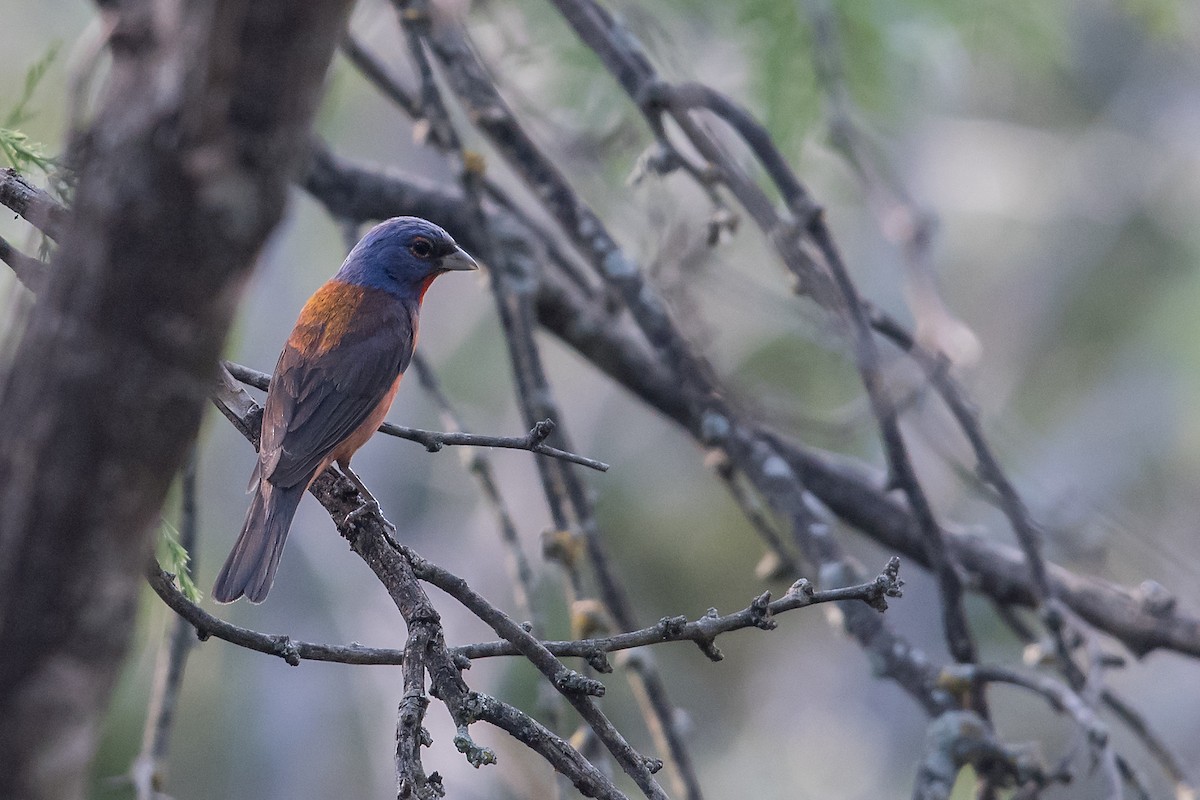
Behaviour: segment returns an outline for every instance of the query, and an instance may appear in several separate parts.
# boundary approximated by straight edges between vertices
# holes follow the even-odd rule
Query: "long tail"
[[[215,583],[212,594],[214,600],[221,603],[232,602],[244,594],[251,603],[260,603],[265,599],[271,587],[294,515],[305,490],[305,483],[290,487],[275,486],[267,481],[261,481],[246,516],[242,530]]]

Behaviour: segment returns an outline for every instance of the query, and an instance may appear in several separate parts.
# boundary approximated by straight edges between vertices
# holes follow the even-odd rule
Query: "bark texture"
[[[113,24],[111,77],[95,121],[71,152],[79,176],[72,212],[62,225],[60,247],[0,395],[0,720],[0,798],[82,798],[100,721],[128,644],[145,564],[153,541],[158,510],[194,436],[242,284],[264,240],[281,215],[288,183],[302,158],[321,85],[349,7],[349,0],[212,0],[186,3],[134,0],[101,5]]]

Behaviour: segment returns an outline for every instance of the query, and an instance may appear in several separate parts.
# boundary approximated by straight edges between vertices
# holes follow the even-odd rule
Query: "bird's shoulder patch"
[[[378,311],[377,307],[387,299],[379,297],[385,293],[367,287],[337,280],[330,280],[314,293],[305,305],[288,340],[288,344],[305,357],[322,356],[339,345],[355,328],[355,320],[363,315]]]

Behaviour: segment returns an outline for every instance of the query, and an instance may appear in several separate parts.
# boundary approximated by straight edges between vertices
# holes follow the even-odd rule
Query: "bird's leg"
[[[380,504],[356,473],[350,467],[349,460],[338,462],[338,466],[345,475],[356,487],[365,499],[364,503],[347,515],[343,522],[343,526],[348,526],[365,514],[372,512],[377,513],[382,520],[383,518]]]

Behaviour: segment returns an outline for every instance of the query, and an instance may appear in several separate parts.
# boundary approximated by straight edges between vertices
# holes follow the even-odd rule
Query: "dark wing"
[[[411,358],[413,343],[412,325],[403,309],[364,310],[357,315],[353,329],[345,333],[338,343],[327,349],[307,353],[295,346],[295,336],[283,349],[271,383],[264,414],[259,476],[282,488],[308,481],[330,453],[361,425],[383,399]]]

